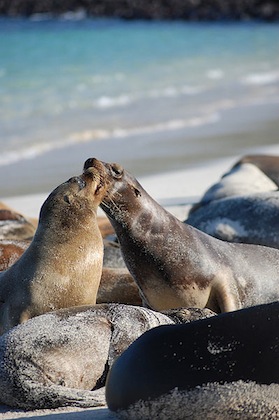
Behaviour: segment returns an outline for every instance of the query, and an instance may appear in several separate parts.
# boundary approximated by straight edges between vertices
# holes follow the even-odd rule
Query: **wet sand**
[[[261,148],[279,144],[278,131],[279,133],[278,105],[259,105],[253,106],[253,110],[247,107],[224,111],[220,122],[197,127],[165,132],[158,132],[156,136],[147,134],[134,136],[130,138],[114,138],[78,144],[55,150],[5,166],[0,166],[0,175],[1,181],[0,198],[41,193],[47,193],[72,176],[80,174],[85,160],[89,157],[96,157],[103,161],[120,163],[129,171],[139,178],[175,171],[181,171],[198,166],[203,167],[210,163],[233,156],[240,156],[244,154],[261,150]]]

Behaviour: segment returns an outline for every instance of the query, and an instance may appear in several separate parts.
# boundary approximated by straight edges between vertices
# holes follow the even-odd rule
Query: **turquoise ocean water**
[[[50,180],[55,173],[67,176],[60,167],[82,167],[83,158],[93,155],[105,159],[121,161],[137,173],[178,169],[189,163],[185,157],[191,154],[191,163],[195,163],[195,157],[202,154],[205,158],[226,154],[228,140],[212,142],[216,135],[254,130],[279,117],[279,24],[250,23],[125,22],[118,20],[42,20],[35,17],[29,20],[0,19],[0,176],[8,173],[7,183],[12,182],[15,167],[21,169],[23,183],[25,173],[38,170],[43,164]],[[39,181],[40,176],[36,176],[37,186],[33,185],[33,190],[48,189],[50,184]],[[237,151],[246,146],[244,137],[229,148]],[[260,145],[259,139],[253,140],[250,135],[248,146]],[[268,144],[275,139],[263,138],[261,143]],[[199,142],[200,137],[208,137],[208,141]],[[8,193],[2,187],[2,194]]]

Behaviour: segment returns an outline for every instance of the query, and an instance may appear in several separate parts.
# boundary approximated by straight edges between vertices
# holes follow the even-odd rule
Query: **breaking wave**
[[[66,139],[55,142],[47,142],[30,146],[24,149],[3,153],[0,158],[0,166],[7,165],[22,160],[31,159],[50,151],[59,149],[73,145],[85,143],[98,140],[103,140],[111,138],[125,138],[140,135],[151,134],[160,132],[180,130],[189,127],[198,127],[207,124],[215,124],[220,118],[220,114],[216,112],[200,117],[196,117],[185,120],[172,120],[155,124],[129,128],[99,129],[85,130],[73,133]]]

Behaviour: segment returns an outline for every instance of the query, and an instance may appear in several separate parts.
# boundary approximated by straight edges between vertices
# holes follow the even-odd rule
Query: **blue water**
[[[143,142],[170,133],[174,139],[185,129],[217,125],[221,123],[224,111],[266,104],[273,105],[279,111],[279,25],[260,23],[197,23],[173,22],[129,22],[114,20],[88,20],[74,21],[52,20],[15,20],[1,19],[0,24],[0,143],[1,147],[0,166],[38,156],[50,151],[73,145],[114,139],[116,148],[120,140],[130,146],[141,136]],[[253,117],[248,122],[253,125]]]

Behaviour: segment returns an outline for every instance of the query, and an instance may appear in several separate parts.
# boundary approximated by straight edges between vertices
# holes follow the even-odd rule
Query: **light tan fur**
[[[42,207],[38,227],[32,242],[28,248],[17,262],[8,269],[0,274],[0,330],[1,334],[18,324],[31,318],[49,311],[72,306],[91,304],[95,304],[102,271],[103,249],[102,237],[97,224],[97,207],[102,199],[95,181],[91,176],[81,175],[83,176],[72,178],[55,189],[49,196]]]

